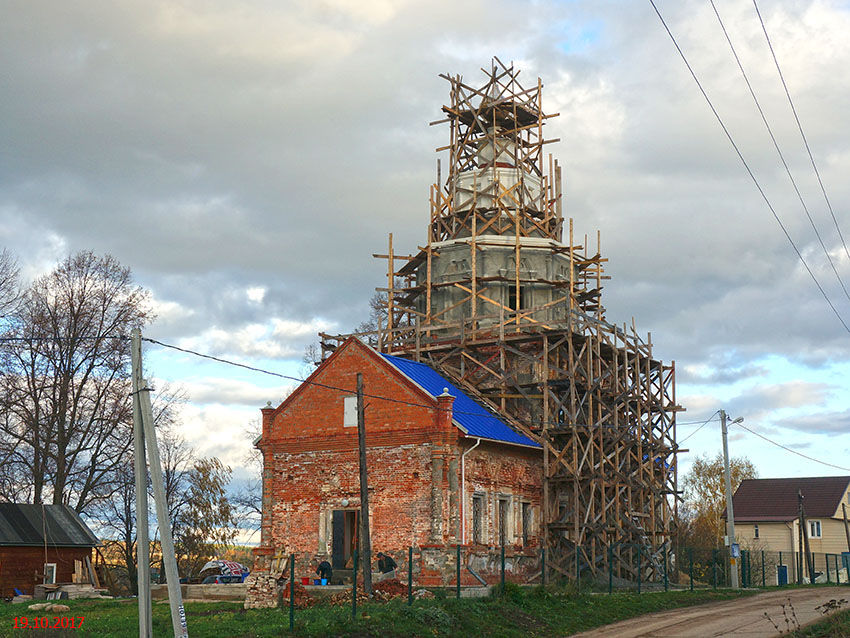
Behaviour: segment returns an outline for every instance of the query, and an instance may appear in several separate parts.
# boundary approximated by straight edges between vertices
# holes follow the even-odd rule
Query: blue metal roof
[[[453,405],[453,420],[468,436],[514,444],[535,447],[541,447],[537,443],[525,436],[516,432],[489,410],[479,404],[453,384],[427,365],[387,354],[381,354],[385,359],[403,374],[433,397],[443,393],[444,388],[455,397]]]

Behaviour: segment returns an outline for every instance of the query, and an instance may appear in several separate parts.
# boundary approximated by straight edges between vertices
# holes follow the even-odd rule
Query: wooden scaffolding
[[[614,575],[626,579],[659,576],[674,531],[677,495],[675,366],[653,359],[651,340],[640,337],[633,324],[616,326],[608,322],[600,299],[604,272],[598,232],[595,254],[586,253],[587,237],[577,245],[570,219],[568,243],[564,244],[560,168],[550,154],[544,163],[544,145],[543,124],[550,116],[542,112],[542,84],[539,78],[528,90],[519,83],[517,70],[495,59],[483,86],[471,87],[458,76],[442,76],[450,82],[450,104],[442,108],[450,128],[450,145],[436,150],[450,152],[449,174],[431,187],[431,211],[427,243],[415,254],[395,255],[391,234],[387,253],[373,256],[388,260],[387,285],[381,289],[386,318],[375,332],[358,334],[380,350],[426,362],[543,447],[543,539],[551,568],[571,578],[577,570],[606,573],[611,555]],[[323,359],[350,335],[321,335]],[[482,266],[483,258],[495,254],[507,267]],[[547,267],[534,269],[533,258]],[[450,250],[452,265],[444,267]]]

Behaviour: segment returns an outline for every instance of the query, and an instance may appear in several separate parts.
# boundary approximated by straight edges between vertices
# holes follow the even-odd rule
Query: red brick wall
[[[47,548],[47,560],[45,560],[45,549],[41,547],[0,547],[0,596],[9,597],[14,595],[14,587],[29,595],[33,594],[34,586],[43,583],[44,563],[56,563],[57,567],[56,583],[71,583],[74,570],[74,560],[82,561],[85,556],[91,556],[91,548]]]
[[[475,443],[463,438],[445,410],[438,409],[437,402],[359,342],[349,341],[327,361],[279,407],[263,409],[263,435],[260,445],[264,455],[264,508],[261,547],[254,553],[258,557],[278,552],[299,554],[298,573],[306,576],[308,567],[331,554],[332,510],[360,508],[357,427],[344,427],[344,396],[355,396],[357,371],[364,375],[365,394],[392,398],[415,405],[366,397],[365,423],[373,552],[391,552],[401,567],[406,563],[407,546],[444,546],[460,541],[461,508],[461,452]],[[467,456],[466,477],[467,512],[471,512],[471,496],[475,491],[486,492],[492,505],[498,495],[511,495],[515,509],[522,500],[532,503],[538,522],[542,474],[540,452],[505,445],[483,443]],[[344,393],[323,386],[343,387]],[[467,519],[467,529],[471,539],[471,522]],[[518,517],[511,517],[517,530]]]

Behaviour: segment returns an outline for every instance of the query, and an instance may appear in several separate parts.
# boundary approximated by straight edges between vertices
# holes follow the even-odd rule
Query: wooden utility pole
[[[848,552],[850,552],[850,525],[848,525],[848,520],[846,506],[843,502],[842,505],[843,519],[845,532],[848,548]]]
[[[814,571],[810,553],[809,536],[806,529],[806,522],[803,503],[803,496],[801,490],[798,490],[799,513],[801,533],[803,541],[803,545],[801,545],[801,551],[805,550],[805,561],[809,576],[810,581],[814,584]]]
[[[357,410],[360,478],[361,513],[360,519],[361,557],[363,568],[363,582],[365,594],[370,595],[372,587],[371,568],[371,550],[369,510],[367,468],[365,433],[365,414],[363,380],[361,373],[357,373]]]

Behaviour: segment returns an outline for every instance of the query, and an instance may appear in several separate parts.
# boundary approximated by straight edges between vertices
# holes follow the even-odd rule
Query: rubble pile
[[[267,573],[260,573],[254,572],[246,578],[247,590],[244,606],[245,609],[274,608],[278,603],[278,578]]]
[[[304,587],[298,583],[294,583],[294,606],[297,608],[306,608],[311,607],[316,604],[316,599],[308,593]],[[287,582],[284,586],[282,594],[283,598],[283,605],[288,606],[290,602],[290,584]]]
[[[399,598],[406,597],[408,592],[406,585],[401,583],[398,579],[391,579],[376,583],[373,587],[373,600],[384,601]]]

